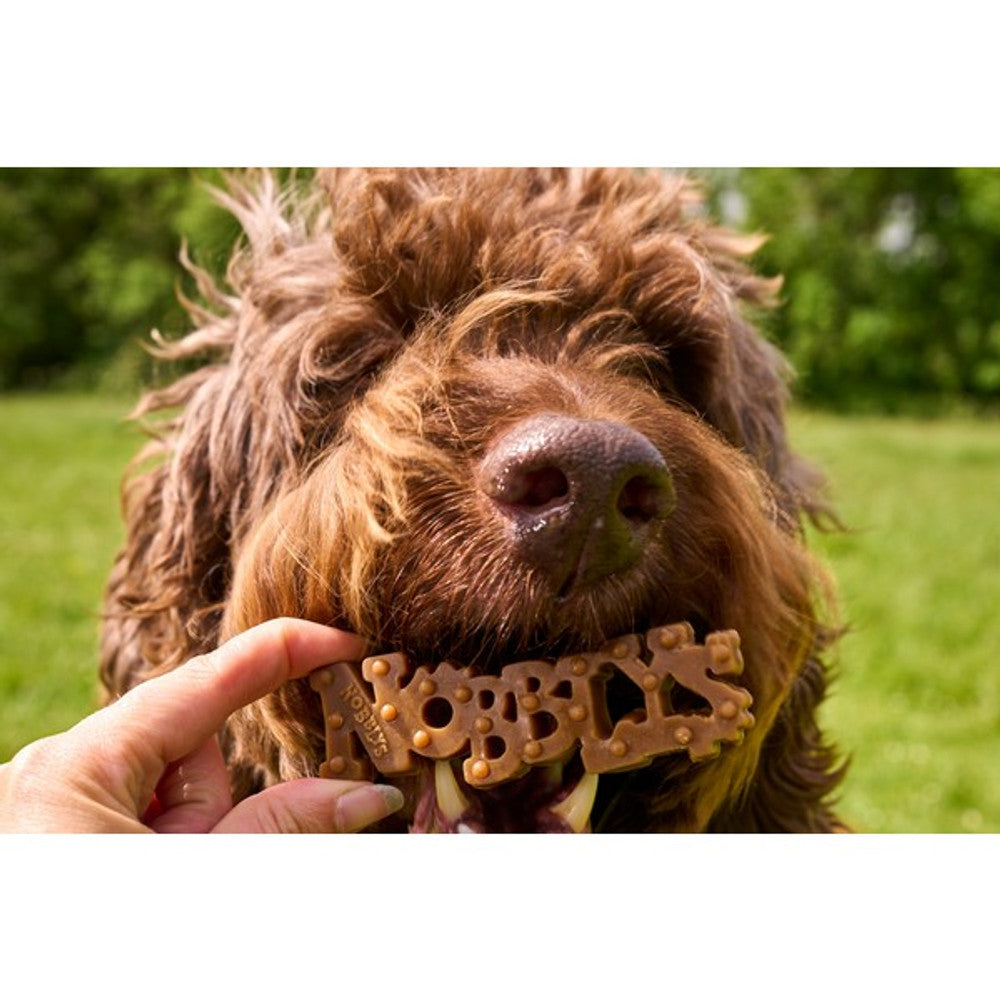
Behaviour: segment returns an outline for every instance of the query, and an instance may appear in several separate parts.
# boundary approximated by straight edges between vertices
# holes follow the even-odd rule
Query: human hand
[[[142,683],[113,704],[88,717],[68,731],[32,743],[0,768],[0,832],[354,832],[400,809],[403,795],[395,788],[362,782],[305,778],[270,787],[233,807],[228,776],[216,735],[226,718],[239,708],[328,662],[359,658],[364,652],[358,637],[314,623],[280,618],[251,629],[210,653],[195,658],[174,671]],[[148,809],[156,796],[157,810]]]

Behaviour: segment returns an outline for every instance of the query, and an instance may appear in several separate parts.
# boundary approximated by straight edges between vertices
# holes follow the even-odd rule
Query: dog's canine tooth
[[[450,763],[446,760],[438,760],[435,765],[434,775],[436,796],[438,807],[444,817],[450,822],[455,822],[469,810],[471,804],[459,787],[453,770]]]
[[[598,784],[598,774],[586,772],[569,795],[550,810],[560,816],[575,833],[582,833],[587,829],[592,808],[595,800]]]

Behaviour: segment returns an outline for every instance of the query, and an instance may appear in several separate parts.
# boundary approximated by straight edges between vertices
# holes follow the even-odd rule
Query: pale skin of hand
[[[68,731],[31,743],[0,768],[0,832],[356,832],[402,807],[402,795],[394,788],[361,782],[305,778],[273,786],[233,806],[228,777],[216,735],[226,718],[239,708],[327,663],[363,657],[363,643],[357,636],[314,623],[280,618],[246,631],[207,655],[196,657],[174,671],[141,684],[113,704],[88,717]],[[155,818],[143,821],[155,796],[158,807]]]

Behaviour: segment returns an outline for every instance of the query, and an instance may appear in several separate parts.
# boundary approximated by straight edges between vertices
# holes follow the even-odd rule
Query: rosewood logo
[[[387,739],[373,708],[368,698],[357,683],[351,683],[340,692],[341,701],[351,709],[356,731],[362,735],[369,747],[371,755],[376,759],[386,756],[389,751]]]

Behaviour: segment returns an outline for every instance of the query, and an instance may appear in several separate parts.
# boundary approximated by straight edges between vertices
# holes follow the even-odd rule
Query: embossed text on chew
[[[561,759],[579,743],[584,768],[594,773],[636,768],[663,754],[685,750],[695,760],[717,754],[722,741],[738,742],[752,722],[750,693],[718,676],[738,674],[743,664],[735,632],[711,633],[704,646],[694,645],[690,627],[683,624],[650,630],[643,643],[636,634],[614,640],[597,651],[550,660],[527,661],[506,666],[500,676],[480,675],[448,663],[411,670],[405,654],[393,653],[366,659],[360,668],[352,663],[332,664],[313,675],[312,684],[323,696],[328,759],[321,773],[350,778],[370,778],[373,764],[386,776],[415,770],[418,757],[445,759],[466,754],[462,769],[467,783],[484,788],[515,778],[531,766]],[[643,694],[643,706],[612,724],[607,708],[606,685],[616,671],[623,673]],[[700,695],[710,710],[685,714],[674,709],[670,693],[678,686]]]

